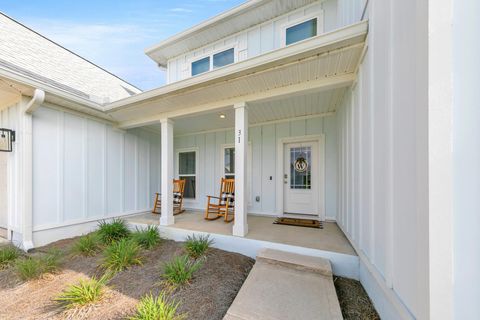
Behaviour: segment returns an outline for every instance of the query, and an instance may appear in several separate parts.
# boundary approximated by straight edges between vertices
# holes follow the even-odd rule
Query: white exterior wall
[[[8,167],[6,179],[7,179],[7,193],[6,197],[7,201],[8,223],[9,229],[19,234],[21,233],[21,214],[14,214],[19,211],[17,199],[19,194],[20,164],[19,143],[21,133],[20,129],[21,125],[20,122],[22,115],[20,112],[20,102],[10,107],[0,110],[0,128],[4,128],[11,129],[16,131],[16,141],[13,146],[14,152],[4,154],[7,157]]]
[[[454,319],[480,319],[480,278],[479,274],[480,266],[480,196],[480,111],[479,107],[480,95],[478,88],[480,78],[478,57],[480,56],[480,43],[478,39],[478,31],[480,27],[478,16],[480,9],[480,1],[461,1],[454,0],[453,5],[453,127],[454,216]]]
[[[62,231],[71,230],[69,236],[81,233],[85,229],[66,227],[106,218],[151,210],[154,193],[160,190],[160,135],[140,129],[125,131],[117,130],[109,124],[100,122],[94,119],[48,107],[40,107],[33,115],[33,210],[34,242],[37,246],[62,235]]]
[[[428,229],[423,222],[428,218],[427,167],[428,152],[427,141],[427,123],[426,54],[427,43],[424,38],[427,18],[413,0],[400,2],[399,1],[370,1],[367,14],[369,18],[368,48],[358,73],[358,81],[346,95],[343,104],[338,111],[338,140],[339,156],[338,211],[337,222],[354,246],[360,257],[360,279],[373,301],[382,318],[389,319],[428,318],[428,247]]]
[[[249,189],[251,193],[248,198],[249,205],[248,212],[267,215],[277,215],[276,202],[276,182],[278,178],[276,174],[277,141],[281,138],[325,134],[325,215],[328,220],[336,220],[337,207],[337,166],[336,115],[326,117],[315,117],[308,119],[296,120],[249,127],[249,138],[251,157]],[[203,133],[175,137],[174,146],[175,158],[178,150],[198,150],[197,197],[195,201],[189,200],[185,201],[187,207],[205,210],[206,195],[218,195],[220,191],[220,179],[222,175],[221,161],[223,146],[227,144],[233,146],[234,140],[234,129],[222,131]],[[260,202],[255,201],[256,196],[260,196]]]
[[[326,1],[319,1],[299,9],[293,11],[261,24],[240,32],[216,42],[205,46],[194,51],[176,57],[169,60],[167,66],[167,83],[171,83],[177,81],[190,77],[191,73],[190,66],[192,59],[203,56],[213,51],[223,48],[227,49],[236,44],[236,61],[241,61],[282,47],[282,36],[283,26],[289,22],[300,20],[303,18],[312,17],[323,12],[323,28],[324,32],[332,31],[337,28],[337,0],[328,0]]]
[[[313,117],[309,119],[296,120],[249,127],[249,138],[251,154],[251,174],[249,202],[249,213],[253,213],[269,215],[276,215],[276,179],[281,178],[276,176],[277,142],[279,138],[325,134],[325,180],[326,218],[330,220],[336,220],[337,165],[336,116],[327,117]],[[234,145],[234,130],[229,130],[174,137],[174,155],[180,150],[198,150],[197,197],[196,201],[186,200],[186,206],[191,208],[204,209],[207,195],[219,195],[220,179],[222,175],[221,161],[223,146],[227,144]],[[260,202],[255,201],[256,196],[260,196]]]

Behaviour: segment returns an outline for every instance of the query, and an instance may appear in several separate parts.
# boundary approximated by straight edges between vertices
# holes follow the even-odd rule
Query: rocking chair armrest
[[[209,198],[222,199],[220,197],[214,196],[206,196]]]
[[[155,194],[157,195],[161,195],[161,193],[156,192]]]

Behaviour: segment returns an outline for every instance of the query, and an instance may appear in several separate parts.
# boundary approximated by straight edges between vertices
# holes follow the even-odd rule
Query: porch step
[[[332,272],[329,260],[325,259],[270,249],[261,249],[258,254],[256,262],[234,301],[224,318],[225,320],[282,319],[342,319],[340,307],[333,283]]]
[[[257,255],[256,260],[264,262],[287,267],[302,271],[309,271],[323,275],[328,277],[332,277],[332,272],[331,265],[329,260],[323,258],[303,255],[287,252],[267,248],[265,249],[261,249]]]

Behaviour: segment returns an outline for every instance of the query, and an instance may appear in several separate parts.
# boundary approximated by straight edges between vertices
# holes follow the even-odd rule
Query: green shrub
[[[40,278],[43,274],[56,272],[58,270],[61,260],[61,252],[57,250],[51,250],[41,256],[33,257],[29,257],[22,259],[16,260],[15,265],[16,272],[20,279],[25,280],[36,279]]]
[[[102,265],[102,267],[112,272],[118,272],[128,268],[133,265],[138,265],[142,263],[140,254],[141,248],[137,243],[130,239],[122,239],[118,241],[113,243],[107,247],[104,253],[104,259]]]
[[[205,255],[209,248],[213,243],[213,240],[209,238],[209,235],[201,235],[198,237],[195,235],[191,235],[193,236],[188,236],[184,245],[185,249],[190,257],[197,259],[202,256]]]
[[[12,246],[5,246],[7,247],[0,248],[0,270],[4,268],[5,268],[11,264],[20,256],[20,252],[19,251],[16,247]]]
[[[200,268],[202,264],[200,260],[194,261],[192,260],[186,255],[174,257],[170,262],[165,263],[163,277],[170,285],[174,286],[182,285],[190,282],[192,278],[194,273]]]
[[[110,222],[103,221],[99,222],[99,228],[97,232],[100,239],[103,243],[108,245],[112,243],[128,237],[130,235],[130,231],[125,221],[120,219],[114,219]]]
[[[88,279],[82,279],[76,284],[72,284],[67,287],[55,300],[63,304],[67,309],[85,305],[96,302],[102,299],[105,291],[105,285],[107,281],[107,277],[105,276],[98,280],[96,278]]]
[[[81,237],[75,242],[72,248],[72,252],[76,255],[90,256],[94,256],[100,249],[100,242],[99,237],[97,233],[92,233]]]
[[[159,296],[155,299],[151,294],[142,298],[137,306],[136,315],[130,318],[132,320],[177,320],[186,319],[185,315],[177,315],[178,303],[168,301],[165,296],[165,292],[161,292]]]
[[[160,235],[157,227],[152,225],[151,225],[146,228],[141,230],[137,229],[132,235],[132,239],[139,245],[143,248],[146,249],[151,249],[161,241]]]

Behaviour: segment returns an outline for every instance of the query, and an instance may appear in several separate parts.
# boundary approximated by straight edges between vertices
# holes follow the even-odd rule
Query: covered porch
[[[365,50],[364,43],[367,31],[367,22],[362,22],[317,37],[187,79],[113,103],[107,113],[118,122],[120,129],[142,128],[158,135],[158,150],[148,150],[158,154],[160,165],[158,172],[149,171],[150,187],[154,186],[161,194],[161,215],[147,214],[129,218],[133,224],[157,224],[174,239],[178,240],[194,231],[214,234],[218,243],[224,244],[226,249],[254,256],[253,250],[266,245],[272,247],[326,257],[339,267],[339,261],[347,259],[352,267],[358,260],[352,247],[334,222],[337,217],[337,195],[338,151],[336,110],[342,103],[348,88],[355,83],[359,63]],[[234,221],[228,224],[222,220],[206,221],[202,213],[205,209],[208,196],[219,196],[221,178],[234,178]],[[313,229],[273,225],[273,218],[289,216],[324,221],[325,229]],[[173,179],[185,180],[184,207],[190,211],[174,216]]]

